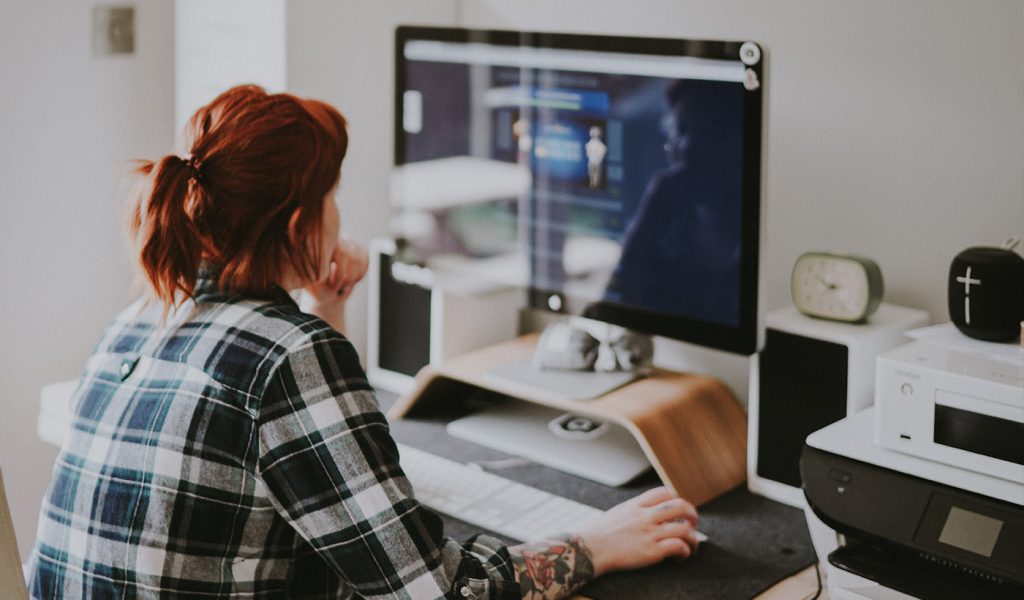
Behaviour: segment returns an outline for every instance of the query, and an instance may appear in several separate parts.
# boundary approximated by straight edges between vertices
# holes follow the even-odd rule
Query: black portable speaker
[[[952,261],[948,277],[948,308],[951,320],[959,330],[969,337],[987,341],[1004,342],[1017,339],[1021,332],[1021,323],[1024,319],[1024,258],[1011,250],[992,247],[971,247],[959,253]]]

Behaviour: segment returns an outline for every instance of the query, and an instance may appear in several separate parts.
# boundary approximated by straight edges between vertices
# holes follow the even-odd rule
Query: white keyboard
[[[604,511],[491,474],[478,467],[459,463],[404,445],[399,445],[402,467],[413,486],[418,500],[433,509],[471,524],[522,541],[529,541],[557,534],[577,531],[591,519]]]
[[[522,541],[531,541],[554,535],[578,531],[592,519],[601,514],[602,510],[488,473],[478,466],[465,465],[399,443],[402,467],[413,486],[417,499],[428,507],[476,526]],[[702,542],[707,538],[698,532],[698,537]]]

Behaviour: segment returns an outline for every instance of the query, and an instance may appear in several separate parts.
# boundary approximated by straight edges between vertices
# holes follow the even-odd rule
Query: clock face
[[[800,311],[811,316],[842,321],[854,322],[863,320],[877,308],[881,298],[881,274],[874,262],[864,258],[821,253],[808,253],[801,256],[794,266],[791,283],[791,292],[794,303]]]

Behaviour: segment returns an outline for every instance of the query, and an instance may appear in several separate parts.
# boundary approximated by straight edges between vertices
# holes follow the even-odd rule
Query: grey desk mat
[[[596,600],[633,599],[681,600],[698,599],[728,600],[753,598],[777,582],[814,563],[816,559],[802,511],[752,494],[740,486],[700,508],[700,530],[709,536],[709,541],[702,544],[697,555],[682,563],[668,561],[643,570],[609,574],[584,587],[579,594]],[[606,509],[660,483],[652,472],[624,487],[612,488],[533,463],[486,469],[507,478],[597,507]],[[488,466],[489,461],[504,461],[509,455],[449,436],[443,426],[453,415],[439,415],[430,419],[405,419],[391,422],[393,436],[400,442],[461,462],[474,462]],[[480,533],[482,529],[444,515],[447,536],[461,540]],[[391,394],[379,393],[381,404],[386,409],[396,398]]]

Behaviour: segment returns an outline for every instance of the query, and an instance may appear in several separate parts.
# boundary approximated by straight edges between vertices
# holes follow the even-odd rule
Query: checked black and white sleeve
[[[292,346],[274,371],[264,393],[259,416],[259,474],[276,509],[339,577],[365,598],[521,598],[507,549],[497,540],[480,535],[463,544],[444,537],[441,518],[415,500],[412,488],[400,468],[398,450],[351,344],[335,331],[319,330]]]

